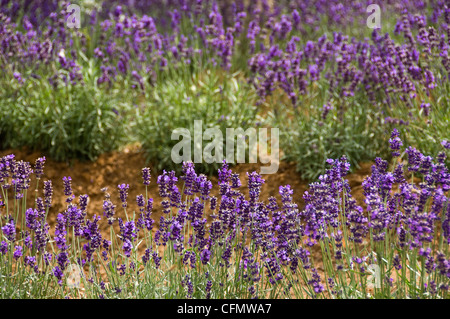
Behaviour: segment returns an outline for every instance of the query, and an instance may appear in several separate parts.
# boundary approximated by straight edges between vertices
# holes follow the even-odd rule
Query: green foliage
[[[245,130],[250,127],[255,126],[256,120],[255,94],[248,86],[239,79],[239,74],[230,74],[206,71],[202,74],[197,74],[187,79],[169,79],[146,92],[146,102],[144,108],[138,108],[136,112],[136,120],[134,132],[145,150],[147,160],[155,164],[158,169],[174,170],[179,171],[182,166],[173,162],[171,156],[172,148],[180,141],[171,139],[172,132],[178,128],[184,128],[190,130],[192,142],[194,135],[194,121],[202,120],[202,131],[214,127],[220,128],[225,142],[226,128],[241,128]],[[210,174],[217,171],[221,163],[208,164],[203,162],[196,165],[200,172]],[[192,143],[192,158],[194,153],[194,147]],[[203,147],[209,142],[203,141]]]
[[[76,158],[93,160],[100,154],[117,148],[124,139],[126,121],[116,113],[126,110],[126,102],[120,102],[117,95],[111,94],[106,94],[90,83],[82,85],[60,85],[55,88],[45,80],[30,79],[23,87],[11,81],[2,83],[2,97],[0,101],[0,111],[2,115],[0,119],[0,134],[2,138],[2,148],[10,147],[15,148],[25,146],[43,151],[56,160],[67,160]]]
[[[360,94],[356,97],[336,98],[330,101],[332,108],[324,119],[322,106],[325,102],[322,94],[319,94],[306,102],[300,108],[293,110],[279,102],[279,106],[270,117],[272,125],[280,128],[280,147],[284,152],[284,160],[296,162],[298,170],[306,180],[312,181],[325,172],[327,167],[326,160],[330,158],[338,158],[344,155],[348,158],[352,168],[358,168],[359,163],[366,161],[372,161],[375,157],[388,156],[388,146],[383,142],[389,135],[381,124],[379,113],[364,104],[364,98]]]
[[[450,83],[448,81],[440,83],[428,96],[423,91],[419,100],[429,104],[430,110],[428,116],[419,101],[414,101],[413,106],[409,109],[402,105],[401,102],[396,103],[399,107],[390,109],[388,114],[394,118],[405,118],[410,122],[406,125],[397,125],[391,124],[390,127],[395,127],[401,132],[403,141],[407,145],[411,145],[432,156],[436,156],[442,150],[441,141],[450,139],[450,98],[448,93],[450,90]],[[450,163],[449,159],[447,159],[447,164]]]

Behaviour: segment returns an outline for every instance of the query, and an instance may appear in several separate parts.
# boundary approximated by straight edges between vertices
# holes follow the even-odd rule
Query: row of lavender
[[[219,172],[219,198],[211,195],[212,184],[203,174],[196,174],[193,163],[183,163],[182,190],[174,172],[165,172],[156,178],[163,212],[156,230],[154,200],[146,195],[151,181],[150,169],[141,169],[146,192],[136,198],[139,211],[129,218],[127,184],[118,185],[119,195],[117,207],[106,190],[102,216],[88,212],[100,209],[88,206],[88,195],[81,195],[76,204],[70,176],[63,179],[67,208],[58,214],[54,231],[50,231],[47,216],[52,203],[52,181],[44,181],[42,197],[36,197],[34,209],[24,201],[32,173],[38,181],[42,178],[45,158],[37,159],[33,170],[29,163],[15,160],[13,154],[0,159],[1,204],[0,287],[3,297],[34,298],[62,297],[115,298],[262,298],[266,297],[311,298],[447,298],[450,274],[449,246],[450,242],[450,208],[448,194],[450,187],[450,173],[444,163],[450,143],[442,140],[443,149],[435,159],[412,147],[404,148],[395,129],[389,142],[394,158],[391,163],[376,157],[371,173],[362,183],[364,190],[364,206],[360,206],[352,196],[346,176],[350,167],[345,157],[328,160],[329,170],[304,193],[305,207],[301,210],[293,199],[293,191],[289,185],[279,187],[280,203],[273,197],[259,198],[265,180],[255,172],[247,173],[248,197],[244,194],[240,175],[232,172],[225,162]],[[71,272],[75,264],[81,283],[73,284]],[[323,258],[311,257],[319,246]],[[110,226],[110,234],[99,231],[106,225]]]
[[[353,165],[382,153],[382,139],[374,143],[366,138],[370,136],[388,136],[393,123],[407,142],[435,155],[437,142],[445,137],[449,111],[449,73],[450,13],[446,1],[375,1],[381,8],[382,29],[372,30],[367,27],[367,5],[374,1],[317,1],[313,5],[308,1],[204,1],[190,0],[93,2],[79,1],[81,28],[68,28],[68,1],[37,1],[2,1],[0,9],[0,65],[3,69],[0,128],[0,148],[26,146],[40,148],[55,158],[65,160],[75,156],[92,158],[123,143],[130,143],[130,136],[142,143],[151,162],[171,163],[169,154],[172,144],[164,139],[159,148],[153,147],[154,141],[170,134],[170,128],[191,127],[194,120],[203,120],[209,127],[220,124],[222,116],[236,120],[225,127],[244,127],[257,125],[259,114],[268,126],[281,128],[280,148],[290,150],[286,159],[296,162],[305,178],[315,178],[324,171],[325,158],[345,153]],[[245,96],[238,105],[207,116],[212,108],[210,97],[199,86],[210,81],[216,76],[220,94],[227,83],[238,80],[240,93]],[[187,114],[183,108],[195,99],[199,110]],[[224,97],[217,93],[214,98],[228,104],[240,97]],[[243,119],[239,113],[247,103],[250,111]],[[176,116],[166,113],[166,109],[175,109]],[[334,152],[320,155],[318,150],[329,150]],[[357,132],[361,132],[361,141],[356,141]],[[265,103],[267,108],[256,108]]]
[[[54,69],[69,71],[69,78],[63,79],[75,83],[83,81],[81,53],[97,59],[102,73],[97,82],[102,83],[114,81],[118,75],[133,76],[142,89],[145,84],[142,78],[150,73],[149,81],[154,81],[160,71],[172,66],[190,64],[205,59],[208,63],[230,69],[235,53],[249,58],[248,65],[257,80],[260,94],[263,98],[277,86],[283,88],[297,106],[298,94],[304,95],[309,84],[323,77],[329,81],[331,90],[340,85],[345,85],[344,94],[352,94],[359,85],[373,96],[378,88],[387,93],[398,90],[410,96],[416,91],[412,80],[422,84],[427,93],[435,87],[437,81],[445,81],[449,72],[448,39],[449,10],[444,1],[406,1],[401,4],[380,3],[385,10],[395,10],[402,14],[396,23],[394,33],[404,35],[404,41],[396,43],[387,35],[373,34],[372,41],[351,39],[338,31],[331,40],[324,36],[303,45],[296,44],[308,39],[307,32],[319,33],[321,24],[325,24],[328,32],[343,29],[347,26],[364,30],[367,16],[365,3],[360,1],[322,2],[309,6],[307,1],[284,1],[270,6],[264,1],[251,2],[247,7],[240,1],[218,3],[210,1],[168,1],[164,4],[157,1],[134,3],[134,7],[116,6],[104,2],[102,10],[92,9],[83,24],[90,34],[67,28],[67,18],[71,13],[66,10],[69,3],[52,1],[24,2],[2,1],[1,51],[3,58],[2,63],[20,83],[28,77],[38,76],[38,70],[50,64]],[[442,74],[435,74],[430,65],[434,59],[440,60]],[[137,16],[130,11],[137,8],[154,15]],[[48,78],[52,83],[62,75],[57,72]],[[164,10],[159,17],[156,12],[164,5]],[[21,20],[16,19],[21,14],[25,14]],[[413,36],[412,31],[419,33]]]

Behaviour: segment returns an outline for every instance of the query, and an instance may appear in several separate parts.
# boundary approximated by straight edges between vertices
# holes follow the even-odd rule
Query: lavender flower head
[[[47,208],[51,207],[53,190],[51,180],[47,180],[49,181],[44,181],[44,197],[45,207]]]
[[[23,250],[22,246],[16,246],[15,249],[13,256],[16,260],[22,256],[23,254]]]
[[[142,172],[143,184],[146,186],[150,185],[150,180],[151,176],[150,172],[150,168],[146,167],[142,169]]]
[[[122,207],[126,208],[127,206],[127,200],[129,185],[127,184],[121,184],[119,185],[118,186],[120,195],[120,199],[122,202]]]
[[[398,130],[394,128],[394,129],[391,134],[391,138],[389,140],[391,150],[393,151],[392,154],[393,157],[397,157],[400,156],[400,152],[399,151],[401,147],[403,144],[400,138],[399,139],[399,134]]]
[[[15,241],[16,233],[16,228],[13,220],[12,220],[4,226],[2,227],[2,231],[7,240],[13,242]]]
[[[71,180],[72,180],[70,176],[68,177],[63,177],[64,190],[64,194],[69,197],[66,200],[66,202],[70,203],[73,200],[74,196],[72,192],[72,187]]]
[[[35,167],[34,171],[37,179],[39,179],[41,178],[43,174],[43,170],[46,158],[45,157],[41,157],[37,159],[36,159],[35,163]]]

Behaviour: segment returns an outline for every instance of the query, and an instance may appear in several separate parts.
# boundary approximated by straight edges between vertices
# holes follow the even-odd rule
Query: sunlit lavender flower
[[[33,171],[29,163],[22,161],[12,162],[10,168],[12,172],[12,184],[14,188],[15,192],[15,199],[19,199],[23,198],[23,190],[29,189],[30,176]]]
[[[58,280],[58,282],[61,286],[62,284],[62,278],[64,275],[62,270],[57,266],[56,267],[55,266],[53,270],[53,274]]]
[[[124,242],[123,246],[122,248],[126,257],[130,257],[131,256],[131,252],[133,247],[130,241],[131,240],[126,239]]]
[[[119,185],[118,186],[120,195],[120,199],[122,202],[122,207],[126,208],[127,206],[127,200],[129,185],[127,184],[121,184]]]
[[[60,213],[57,217],[57,223],[55,227],[55,241],[58,248],[63,251],[67,249],[66,242],[66,237],[65,239],[66,233],[67,235],[65,224],[66,226],[66,221],[67,221],[64,215]]]
[[[400,138],[399,139],[399,134],[398,130],[394,128],[391,134],[391,138],[389,139],[390,147],[393,152],[392,151],[392,156],[395,157],[400,156],[400,152],[399,151],[401,147],[403,144]]]
[[[232,173],[231,176],[231,187],[234,188],[238,188],[242,186],[242,184],[239,177],[239,174],[236,173]]]
[[[211,297],[211,292],[212,286],[213,284],[211,280],[208,280],[206,286],[205,290],[206,294],[205,298],[208,299],[212,298]]]
[[[194,168],[194,163],[190,162],[183,162],[182,171],[184,175],[179,179],[184,180],[184,194],[187,195],[193,195],[193,189],[194,183],[197,177],[197,175]]]
[[[182,261],[183,265],[188,265],[190,260],[190,256],[191,252],[187,250],[185,250],[183,256]]]
[[[183,225],[182,225],[176,220],[174,221],[173,221],[170,227],[170,240],[175,240],[179,238],[181,234],[181,232]]]
[[[44,181],[44,201],[46,208],[50,208],[52,203],[52,199],[53,191],[52,184],[51,180],[47,180],[49,181]]]
[[[62,251],[56,257],[57,262],[60,268],[60,269],[64,271],[69,264],[69,257],[67,253],[68,252]]]
[[[172,189],[171,193],[169,197],[170,201],[170,207],[164,207],[165,208],[167,209],[167,212],[170,212],[170,208],[171,207],[174,207],[179,208],[181,204],[182,196],[178,189],[178,188],[175,184]]]
[[[39,213],[38,215],[40,219],[43,219],[45,214],[45,206],[42,197],[37,197],[35,202],[36,204],[36,208]]]
[[[162,257],[159,257],[157,252],[155,250],[152,254],[152,258],[155,264],[156,269],[158,269],[160,266],[160,264]]]
[[[427,287],[431,295],[436,295],[437,291],[437,286],[435,281],[433,280],[431,280],[428,287]]]
[[[119,275],[123,276],[125,274],[126,270],[126,265],[124,264],[122,264],[118,267]]]
[[[79,203],[80,209],[83,214],[84,217],[85,215],[89,199],[89,196],[86,194],[79,196]]]
[[[193,284],[189,275],[186,275],[184,282],[184,283],[187,287],[187,294],[186,298],[188,299],[192,298],[193,293],[194,289]]]
[[[143,195],[141,194],[136,196],[136,202],[141,212],[144,210],[145,204],[145,200]]]
[[[63,177],[64,190],[64,194],[68,197],[66,200],[66,202],[70,203],[73,200],[74,196],[72,192],[72,186],[71,182],[72,180],[70,176],[66,177]]]
[[[23,253],[23,247],[21,246],[15,246],[15,250],[13,254],[14,259],[17,260],[18,258],[22,257]]]
[[[150,181],[151,177],[150,168],[146,167],[142,169],[142,172],[143,184],[147,186],[150,185]]]
[[[90,242],[82,246],[86,252],[86,258],[90,263],[92,260],[93,254],[97,249],[101,247],[102,243],[102,236],[99,229],[98,223],[101,219],[98,215],[94,215],[92,220],[86,220],[86,225],[83,229],[83,237]]]
[[[25,237],[24,242],[24,246],[30,249],[32,249],[33,244],[31,238],[31,236],[29,235]]]
[[[280,273],[281,267],[281,266],[278,260],[275,256],[271,256],[273,257],[267,257],[264,264],[268,272],[267,274],[269,278],[269,282],[273,284],[277,281],[282,279],[282,274]]]
[[[254,172],[250,173],[247,173],[248,179],[248,183],[249,193],[250,199],[254,202],[256,202],[259,198],[260,193],[262,184],[265,182],[263,178],[258,173]]]
[[[7,240],[11,242],[14,242],[16,237],[16,227],[14,223],[14,220],[11,219],[10,222],[5,224],[6,225],[2,227],[2,231]]]
[[[53,257],[54,256],[50,253],[46,252],[43,254],[45,266],[46,265],[48,266],[51,261]]]
[[[212,196],[210,198],[210,208],[213,212],[214,211],[217,205],[217,197],[213,196]]]
[[[151,253],[151,249],[147,248],[145,251],[144,256],[143,254],[142,258],[143,263],[145,266],[150,259],[150,256],[152,252]]]
[[[231,169],[228,168],[228,165],[224,159],[222,166],[218,171],[219,180],[219,184],[226,183],[228,183],[231,177],[232,172]]]
[[[312,273],[311,280],[309,280],[308,284],[312,285],[316,294],[318,294],[324,291],[324,286],[320,283],[321,279],[320,276],[315,268],[312,268],[311,271]]]
[[[421,162],[423,157],[423,154],[419,152],[416,148],[410,146],[405,150],[408,156],[408,170],[411,171],[418,171],[420,167]]]
[[[35,164],[34,172],[36,176],[37,179],[39,179],[42,177],[43,173],[44,164],[46,160],[45,156],[43,157],[39,157],[41,158],[36,159]]]
[[[397,253],[397,255],[395,255],[393,261],[393,266],[396,268],[394,269],[400,270],[402,267],[400,257]]]
[[[103,202],[103,215],[107,218],[108,222],[108,224],[112,225],[114,221],[114,217],[115,211],[116,206],[111,202],[109,193],[106,193],[105,195],[105,199]]]
[[[205,265],[209,262],[211,255],[211,251],[207,248],[204,248],[200,254],[200,258],[203,265]]]
[[[192,251],[189,258],[191,268],[195,268],[197,259],[196,253]]]
[[[84,217],[81,210],[79,209],[75,206],[71,206],[67,209],[66,214],[66,218],[67,226],[76,228],[76,235],[81,235],[81,224]]]

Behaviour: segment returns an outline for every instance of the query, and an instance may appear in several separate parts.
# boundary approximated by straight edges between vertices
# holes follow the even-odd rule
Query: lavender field
[[[0,299],[448,299],[450,279],[450,159],[450,1],[400,1],[216,0],[18,1],[0,0],[0,213]],[[104,158],[113,154],[128,154],[132,148],[145,162],[127,161],[114,172]],[[94,175],[84,177],[73,167],[94,167]],[[371,170],[355,179],[349,177],[366,164]],[[109,175],[120,175],[124,179],[108,185]],[[39,154],[32,162],[21,155]],[[229,132],[242,132],[233,136],[230,150]],[[292,185],[304,185],[300,195]]]

